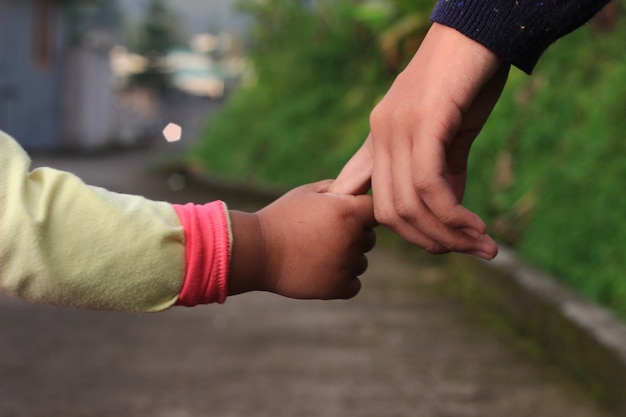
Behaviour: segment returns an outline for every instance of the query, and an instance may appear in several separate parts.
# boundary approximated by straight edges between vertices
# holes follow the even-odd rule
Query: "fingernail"
[[[484,260],[489,261],[493,260],[494,258],[495,257],[487,253],[478,251],[473,251],[475,252],[470,252],[470,254],[478,257]]]

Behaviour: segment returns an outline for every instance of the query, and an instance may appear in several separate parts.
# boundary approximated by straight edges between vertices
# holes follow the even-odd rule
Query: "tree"
[[[138,47],[138,52],[148,57],[153,56],[162,56],[171,48],[179,43],[176,34],[176,19],[174,15],[171,11],[165,4],[163,0],[150,0],[148,5],[144,22],[141,29]]]
[[[168,82],[167,75],[163,67],[163,58],[170,49],[180,44],[178,33],[178,20],[172,11],[168,8],[163,0],[150,0],[147,9],[145,18],[140,30],[137,52],[142,55],[147,59],[147,66],[144,72],[138,74],[133,78],[132,83],[145,85],[160,89],[164,88]]]

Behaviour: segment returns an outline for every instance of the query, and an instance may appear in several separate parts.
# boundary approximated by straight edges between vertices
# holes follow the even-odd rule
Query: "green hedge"
[[[502,98],[472,151],[471,172],[466,204],[485,218],[499,239],[513,246],[527,261],[553,273],[595,301],[609,306],[626,318],[626,128],[626,60],[623,53],[626,32],[622,27],[611,33],[597,33],[585,27],[555,44],[545,55],[531,78],[514,71]]]

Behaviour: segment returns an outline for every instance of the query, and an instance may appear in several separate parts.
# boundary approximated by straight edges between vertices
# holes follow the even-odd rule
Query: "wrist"
[[[266,290],[264,284],[267,266],[267,259],[264,240],[261,225],[257,214],[248,213],[237,211],[230,211],[231,226],[233,237],[230,271],[228,282],[228,295],[234,295],[259,290]]]
[[[437,23],[433,23],[420,47],[413,58],[398,79],[403,89],[410,91],[425,105],[428,112],[432,108],[449,108],[451,104],[456,105],[461,113],[468,111],[477,96],[503,65],[502,60],[495,54],[484,46],[452,28]]]
[[[530,73],[547,45],[542,45],[538,40],[550,34],[540,31],[534,31],[532,27],[537,25],[544,21],[545,7],[530,7],[520,6],[515,2],[501,2],[496,7],[490,2],[466,2],[465,7],[458,7],[447,2],[439,1],[431,16],[434,25],[444,25],[458,32],[489,49],[503,61],[517,66],[525,72]],[[540,15],[525,15],[529,12]]]
[[[431,37],[437,42],[437,47],[441,49],[446,55],[448,60],[463,62],[467,64],[479,65],[489,71],[494,72],[503,64],[503,60],[493,51],[483,44],[451,27],[435,22],[434,21],[427,35]]]

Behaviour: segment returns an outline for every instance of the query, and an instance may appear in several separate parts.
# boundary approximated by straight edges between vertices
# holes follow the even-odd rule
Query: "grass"
[[[499,239],[514,247],[524,259],[554,274],[592,300],[607,306],[626,318],[626,254],[623,249],[626,242],[626,198],[622,190],[626,171],[626,62],[623,57],[624,28],[610,34],[597,34],[585,27],[557,44],[546,54],[531,78],[514,72],[503,96],[473,150],[466,204],[485,218]]]

